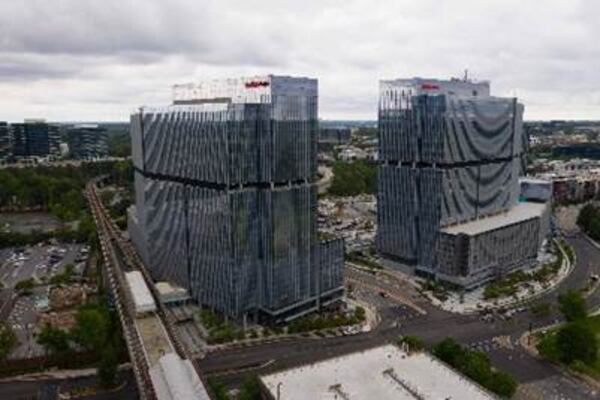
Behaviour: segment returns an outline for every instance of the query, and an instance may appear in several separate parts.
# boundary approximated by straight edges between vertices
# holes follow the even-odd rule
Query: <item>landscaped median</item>
[[[282,340],[295,337],[308,337],[312,335],[321,337],[329,335],[335,336],[339,334],[356,333],[362,331],[362,327],[367,321],[369,311],[355,303],[352,308],[345,311],[314,313],[297,319],[286,325],[261,326],[257,325],[245,331],[240,327],[229,321],[225,320],[215,313],[209,310],[204,310],[199,313],[199,317],[206,335],[207,344],[211,346],[208,351],[218,349],[232,345],[246,345],[275,340]]]
[[[522,306],[552,290],[570,274],[576,261],[574,252],[566,242],[554,240],[552,244],[553,259],[533,269],[516,271],[481,288],[471,292],[463,293],[452,292],[445,289],[438,283],[425,282],[422,286],[423,291],[430,299],[435,304],[448,311],[466,314],[485,310],[504,309]]]

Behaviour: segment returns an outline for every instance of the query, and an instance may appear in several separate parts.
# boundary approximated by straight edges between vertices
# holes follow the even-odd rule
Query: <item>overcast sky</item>
[[[600,2],[596,0],[355,0],[332,1],[324,0],[263,1],[193,0],[0,0],[0,120],[14,121],[36,117],[57,121],[127,120],[132,110],[141,105],[169,104],[172,84],[221,77],[232,77],[268,73],[308,76],[319,78],[320,116],[327,119],[376,119],[378,79],[420,76],[445,78],[462,75],[466,67],[473,78],[491,80],[493,94],[519,97],[526,106],[526,119],[600,119]]]

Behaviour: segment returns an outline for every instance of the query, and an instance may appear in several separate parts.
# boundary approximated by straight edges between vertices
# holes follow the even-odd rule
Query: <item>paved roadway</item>
[[[93,377],[84,377],[82,378],[72,378],[68,380],[54,379],[43,379],[31,381],[20,381],[0,382],[0,399],[21,400],[53,400],[58,399],[58,389],[63,390],[79,386],[86,387],[97,382],[97,378]],[[126,384],[118,390],[108,393],[103,393],[92,396],[85,397],[85,399],[92,400],[136,399],[138,396],[135,382],[131,370],[120,372],[120,379],[126,380]]]
[[[248,371],[266,373],[308,363],[378,345],[393,339],[401,334],[419,336],[430,344],[447,337],[452,337],[466,345],[491,343],[492,339],[505,335],[511,343],[510,347],[488,348],[488,353],[494,365],[512,372],[528,394],[533,398],[540,393],[544,399],[581,399],[600,398],[598,394],[571,378],[563,376],[553,365],[530,356],[516,346],[517,339],[532,326],[545,326],[560,318],[557,314],[545,318],[533,317],[529,312],[519,314],[507,321],[497,319],[492,323],[482,321],[477,315],[468,316],[452,314],[436,308],[422,298],[417,304],[427,311],[427,315],[415,317],[396,329],[390,320],[384,320],[380,326],[372,332],[351,336],[322,339],[303,339],[240,349],[232,349],[211,353],[199,363],[208,376],[215,376],[227,384],[237,385]],[[570,289],[582,288],[588,284],[590,273],[600,273],[600,251],[581,236],[566,239],[573,247],[577,256],[577,263],[572,273],[561,282],[558,288],[536,301],[556,304],[558,295]],[[593,309],[600,307],[600,290],[596,290],[588,297],[588,305]]]
[[[238,385],[248,371],[266,373],[308,363],[375,346],[394,339],[401,334],[419,335],[430,344],[450,336],[466,345],[486,351],[495,365],[513,373],[522,385],[517,399],[600,399],[600,395],[572,378],[562,375],[552,364],[533,358],[517,347],[495,345],[493,339],[504,335],[513,346],[519,336],[529,328],[530,320],[536,327],[554,322],[558,315],[545,318],[536,318],[527,313],[519,314],[509,321],[484,322],[477,316],[463,316],[449,313],[435,308],[426,299],[410,298],[427,311],[427,315],[415,316],[397,328],[386,312],[382,313],[384,320],[375,331],[358,335],[320,339],[308,338],[215,352],[200,361],[200,365],[204,372],[230,385]],[[600,273],[600,252],[582,237],[575,237],[568,240],[575,250],[578,260],[574,271],[553,291],[537,301],[555,303],[558,294],[572,288],[586,287],[591,272]],[[0,383],[0,398],[22,399],[37,398],[55,398],[51,396],[37,396],[52,390],[55,381]],[[600,308],[600,290],[595,290],[588,299],[590,308]],[[134,387],[130,386],[128,394],[117,398],[133,398]],[[388,288],[399,287],[391,283]],[[112,398],[106,396],[98,398]]]

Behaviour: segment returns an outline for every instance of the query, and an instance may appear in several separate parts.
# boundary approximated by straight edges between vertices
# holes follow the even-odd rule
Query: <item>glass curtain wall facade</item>
[[[13,141],[13,153],[15,157],[43,157],[60,154],[60,133],[58,127],[44,122],[35,120],[36,121],[26,121],[23,123],[15,123],[10,125],[12,139]]]
[[[343,245],[340,240],[321,244],[317,238],[316,209],[317,82],[311,79],[268,76],[212,82],[175,90],[175,105],[157,109],[144,109],[132,116],[131,125],[135,174],[136,208],[130,210],[129,230],[133,240],[156,279],[173,281],[188,289],[197,301],[235,318],[248,314],[264,314],[271,318],[282,319],[305,312],[340,297],[343,291]]]
[[[5,122],[0,121],[0,162],[9,159],[12,155],[12,142],[9,127],[9,125]]]
[[[67,134],[67,138],[70,156],[76,159],[85,159],[105,157],[108,155],[108,149],[106,129],[94,124],[86,124],[84,125],[77,125],[68,129]]]
[[[441,261],[437,252],[440,228],[486,217],[507,211],[517,204],[519,193],[518,178],[522,171],[523,145],[522,113],[524,107],[514,99],[489,96],[489,84],[455,80],[447,81],[416,79],[382,81],[380,85],[379,128],[378,224],[377,245],[379,251],[406,264],[413,265],[419,271],[435,275]]]

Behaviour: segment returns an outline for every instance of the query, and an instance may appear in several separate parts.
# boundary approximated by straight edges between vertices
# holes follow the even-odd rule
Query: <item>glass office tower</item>
[[[313,79],[270,76],[223,80],[174,87],[174,105],[156,109],[143,108],[132,117],[131,126],[135,172],[136,208],[130,210],[129,229],[133,240],[156,279],[173,281],[187,288],[198,302],[234,317],[250,314],[265,316],[271,319],[286,319],[320,307],[339,298],[343,291],[343,243],[337,240],[325,243],[318,241],[316,219],[317,199],[316,178],[317,114],[317,81]]]
[[[523,148],[522,105],[515,99],[490,96],[489,83],[458,80],[413,79],[382,81],[380,85],[379,129],[379,173],[377,246],[380,252],[414,267],[419,272],[444,279],[463,286],[474,286],[534,260],[540,245],[539,236],[545,236],[542,223],[527,231],[531,246],[521,251],[517,240],[492,235],[491,230],[498,230],[533,219],[538,221],[545,216],[545,208],[533,206],[517,207],[519,192],[518,178],[522,171]],[[476,239],[490,247],[476,250]],[[518,257],[501,257],[500,248]],[[482,240],[484,234],[489,236],[489,240]],[[468,225],[476,222],[478,226]]]

